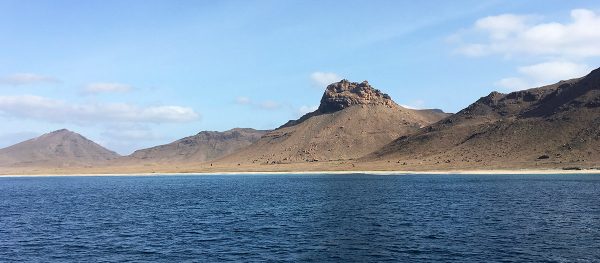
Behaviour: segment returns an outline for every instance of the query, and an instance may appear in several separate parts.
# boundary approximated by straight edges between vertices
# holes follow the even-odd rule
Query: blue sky
[[[326,83],[345,78],[354,81],[368,80],[371,84],[389,94],[400,104],[416,108],[439,108],[453,113],[494,90],[505,92],[551,83],[564,78],[578,77],[600,65],[600,1],[239,1],[58,1],[0,0],[0,120],[4,124],[0,134],[0,148],[59,128],[68,128],[122,154],[128,154],[136,149],[165,143],[206,130],[224,130],[236,127],[275,128],[317,106]]]

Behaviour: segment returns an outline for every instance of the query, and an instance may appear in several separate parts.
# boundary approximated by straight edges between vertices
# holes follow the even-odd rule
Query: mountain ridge
[[[125,158],[131,161],[156,161],[160,162],[169,161],[194,162],[203,162],[213,160],[233,152],[247,146],[256,141],[268,131],[250,129],[252,128],[235,128],[223,132],[213,131],[202,131],[194,135],[183,138],[167,144],[152,147],[138,150]]]
[[[146,163],[155,163],[154,168],[175,163],[188,163],[184,167],[201,167],[209,161],[220,167],[245,167],[262,170],[280,169],[273,165],[314,163],[310,167],[348,163],[385,170],[486,169],[543,167],[547,168],[600,167],[600,67],[583,77],[562,81],[549,85],[507,93],[491,92],[454,114],[447,114],[435,109],[419,110],[405,108],[395,103],[390,96],[371,86],[367,81],[355,82],[344,80],[331,84],[325,89],[318,109],[271,131],[238,128],[223,132],[203,131],[168,144],[138,150],[129,156],[122,157],[74,132],[65,129],[54,131],[0,150],[0,167],[60,167],[129,165],[143,171]],[[213,149],[215,154],[201,154],[199,149]]]
[[[505,94],[493,92],[446,119],[426,127],[417,133],[399,138],[364,158],[364,161],[386,160],[415,165],[419,163],[436,166],[441,168],[452,167],[484,167],[488,165],[507,166],[546,166],[550,167],[594,165],[593,160],[600,160],[600,133],[598,129],[600,122],[600,69],[596,69],[584,77],[563,81],[550,85]]]

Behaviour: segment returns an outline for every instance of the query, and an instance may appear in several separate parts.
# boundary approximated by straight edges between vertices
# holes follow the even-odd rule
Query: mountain
[[[266,133],[262,138],[252,145],[219,160],[221,163],[272,164],[342,160],[358,158],[375,150],[401,136],[417,131],[422,127],[442,119],[449,115],[438,110],[416,110],[403,108],[394,102],[389,96],[374,88],[366,81],[359,83],[342,80],[327,87],[322,98],[318,109],[301,117],[297,120],[292,120],[273,131]]]
[[[20,167],[27,166],[34,167],[38,166],[43,167],[63,167],[68,166],[91,165],[114,159],[119,157],[119,155],[109,150],[78,134],[68,130],[62,129],[42,135],[36,138],[25,141],[6,148],[0,149],[0,165],[5,167],[12,166],[16,166]]]
[[[266,131],[243,128],[238,128],[222,132],[212,131],[203,131],[195,135],[178,140],[171,143],[150,148],[136,151],[126,158],[132,161],[144,161],[161,162],[165,161],[194,162],[200,162],[209,161],[223,156],[232,153],[257,141]]]
[[[403,165],[443,167],[475,167],[479,168],[502,167],[519,167],[523,168],[542,167],[566,168],[583,166],[588,167],[598,166],[600,159],[600,69],[596,69],[583,78],[562,81],[552,85],[505,94],[494,92],[482,98],[449,118],[429,126],[414,134],[401,137],[365,158],[364,161],[393,161]]]

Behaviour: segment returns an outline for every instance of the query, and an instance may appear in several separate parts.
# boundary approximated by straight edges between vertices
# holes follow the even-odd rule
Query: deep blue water
[[[410,175],[394,176],[360,175],[215,175],[209,176],[85,177],[0,178],[0,261],[70,262],[157,261],[171,262],[262,261],[369,262],[376,261],[435,262],[600,262],[600,175]]]

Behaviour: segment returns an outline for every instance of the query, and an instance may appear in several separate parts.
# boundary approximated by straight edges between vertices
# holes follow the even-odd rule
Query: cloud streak
[[[422,109],[424,109],[425,103],[425,101],[423,100],[415,100],[407,104],[400,104],[400,106],[404,107],[404,108],[417,110]]]
[[[524,55],[538,56],[542,55],[566,58],[583,58],[600,56],[600,29],[600,15],[591,10],[583,9],[575,9],[570,12],[570,21],[564,23],[556,22],[538,22],[537,16],[527,15],[505,14],[482,18],[476,21],[472,29],[465,34],[460,34],[453,39],[460,44],[456,52],[469,56],[482,56],[498,54],[508,57]]]
[[[459,46],[455,49],[457,53],[472,57],[499,55],[507,59],[526,57],[535,63],[517,67],[515,75],[503,78],[495,82],[495,86],[512,91],[535,87],[554,83],[559,81],[583,76],[593,69],[585,63],[586,59],[600,57],[600,18],[600,14],[588,9],[576,9],[570,11],[570,20],[565,22],[543,21],[541,16],[535,15],[502,14],[478,19],[470,29],[454,35],[448,39]]]
[[[109,93],[123,93],[128,92],[133,88],[129,85],[120,83],[90,83],[84,87],[84,92],[87,94]]]
[[[24,132],[12,132],[1,134],[0,135],[0,148],[9,147],[7,146],[13,145],[20,142],[36,137],[40,135],[39,133],[26,131]]]
[[[247,97],[241,96],[235,98],[234,103],[240,105],[244,105],[263,110],[277,110],[281,108],[282,104],[275,101],[267,100],[268,101],[257,102]]]
[[[17,73],[1,77],[0,78],[0,85],[17,86],[25,85],[42,84],[52,84],[61,82],[57,78],[49,76],[42,75],[31,73]]]
[[[123,103],[113,103],[71,104],[66,101],[31,95],[22,95],[18,96],[0,96],[0,112],[7,116],[61,123],[96,123],[100,122],[107,123],[117,123],[121,122],[138,123],[160,123],[189,122],[198,120],[200,115],[190,108],[178,106],[160,106],[144,107]]]
[[[323,88],[327,86],[332,83],[339,81],[343,78],[341,77],[335,73],[329,72],[315,72],[310,75],[310,79],[312,83],[313,86],[319,88]]]
[[[108,130],[101,133],[102,136],[109,138],[113,140],[136,141],[148,141],[163,140],[164,136],[157,134],[151,130],[145,129],[126,129],[124,130]]]
[[[305,115],[306,114],[314,111],[318,109],[319,105],[310,106],[302,105],[298,110],[298,115],[301,116]]]
[[[562,61],[553,61],[518,67],[519,77],[512,77],[504,78],[495,83],[496,86],[502,87],[508,90],[513,91],[536,87],[553,83],[560,81],[584,76],[593,69],[588,65]]]
[[[531,65],[527,66],[519,67],[519,72],[538,82],[543,82],[564,80],[583,76],[588,73],[593,69],[585,64],[580,64],[571,62],[551,61],[553,62],[548,62]]]

